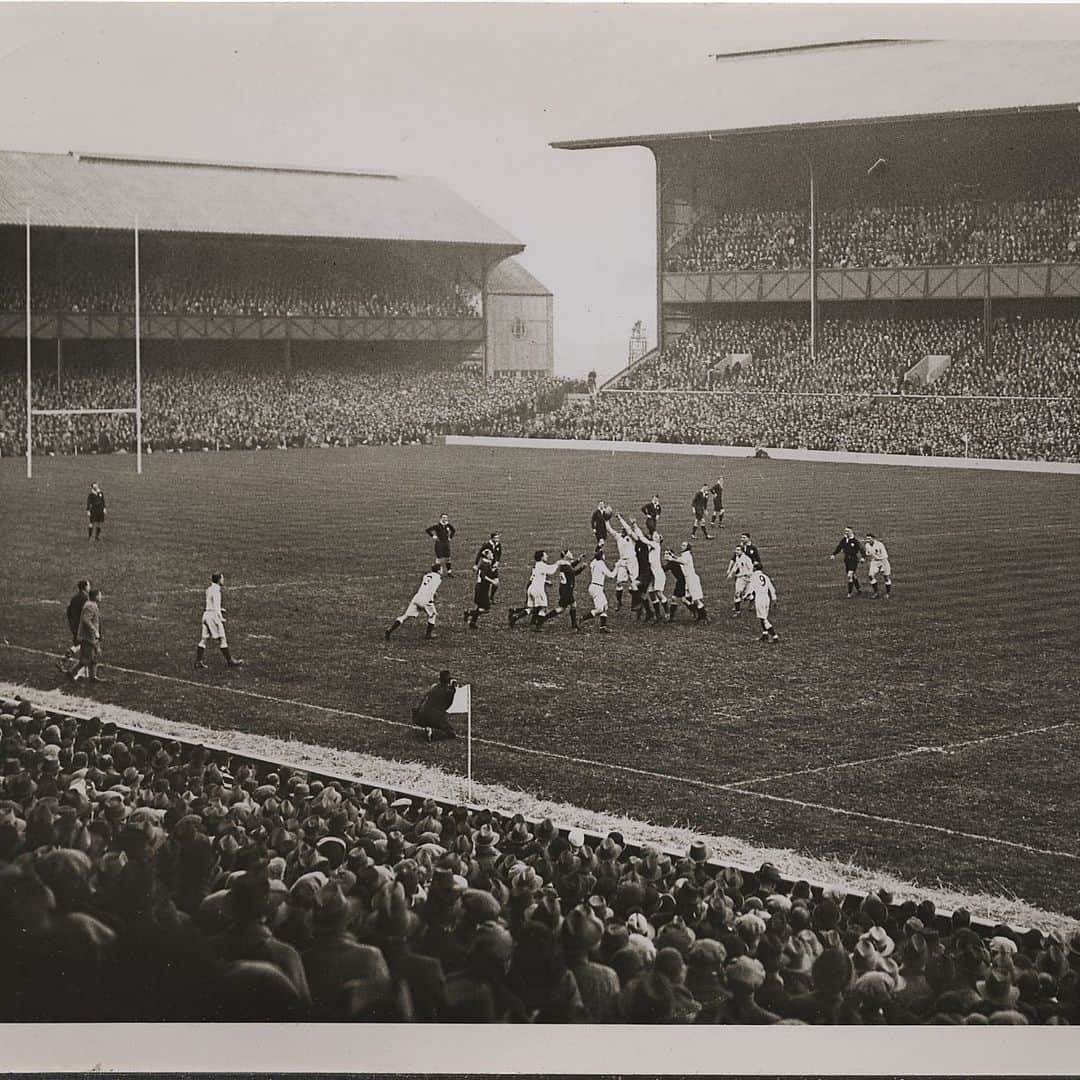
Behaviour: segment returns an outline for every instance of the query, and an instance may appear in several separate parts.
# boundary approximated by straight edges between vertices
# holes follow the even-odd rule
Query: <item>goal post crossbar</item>
[[[135,414],[139,411],[135,408],[103,408],[59,409],[35,409],[31,410],[32,415],[37,416],[93,415],[126,414]]]

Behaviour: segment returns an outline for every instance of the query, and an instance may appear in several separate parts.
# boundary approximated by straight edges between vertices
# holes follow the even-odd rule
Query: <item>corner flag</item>
[[[454,698],[450,706],[446,710],[448,714],[468,714],[471,710],[471,686],[467,684],[465,685],[459,685],[456,689]]]

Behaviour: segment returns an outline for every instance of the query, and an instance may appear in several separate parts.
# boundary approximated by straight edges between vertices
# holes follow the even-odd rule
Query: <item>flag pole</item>
[[[469,700],[467,714],[467,769],[468,791],[468,801],[471,805],[473,796],[472,779],[472,739],[471,716],[471,687],[470,685],[469,696]]]
[[[28,206],[26,212],[26,405],[26,457],[27,479],[32,478],[32,341],[31,316],[31,286],[30,211]]]
[[[141,399],[141,328],[140,305],[140,253],[138,220],[136,217],[134,229],[134,285],[135,293],[134,302],[135,324],[135,397],[136,449],[137,474],[142,474],[142,422]]]

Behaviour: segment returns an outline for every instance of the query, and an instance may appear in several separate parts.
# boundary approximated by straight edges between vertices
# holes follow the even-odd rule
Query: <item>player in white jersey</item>
[[[632,597],[639,587],[639,567],[634,539],[626,525],[620,530],[612,528],[609,521],[607,530],[615,539],[618,552],[618,559],[615,565],[615,586],[616,608],[621,609],[623,605],[623,595],[624,587],[629,586]]]
[[[229,668],[235,668],[243,665],[243,661],[232,658],[226,637],[224,616],[225,611],[222,605],[222,586],[224,579],[222,573],[213,573],[211,583],[206,589],[200,641],[197,645],[195,667],[203,669],[208,667],[204,658],[207,645],[210,640],[216,641]]]
[[[655,618],[659,622],[663,620],[665,612],[670,622],[673,614],[670,602],[665,594],[666,582],[666,574],[663,563],[663,537],[657,530],[649,537],[636,525],[628,526],[620,516],[620,522],[629,529],[636,540],[644,545],[648,551],[649,567],[652,577],[647,594],[643,599],[643,603],[651,604]]]
[[[875,599],[880,595],[877,578],[880,574],[884,578],[885,598],[890,600],[892,587],[891,572],[891,566],[887,549],[882,541],[875,538],[873,534],[867,532],[864,547],[865,557],[870,560],[869,577]]]
[[[590,576],[589,594],[592,601],[592,609],[582,616],[582,622],[589,620],[595,617],[599,617],[599,630],[603,632],[609,632],[607,625],[608,602],[606,597],[605,586],[606,581],[610,579],[617,579],[617,573],[608,567],[603,557],[603,548],[597,547],[594,557],[589,566]]]
[[[512,609],[508,613],[509,626],[513,627],[519,619],[529,615],[533,629],[539,631],[542,627],[543,619],[548,607],[546,587],[548,578],[561,570],[561,563],[547,563],[547,551],[537,550],[534,554],[534,565],[531,571],[526,596],[526,602],[524,606]]]
[[[683,599],[684,605],[694,612],[698,622],[708,622],[701,579],[696,569],[690,541],[684,541],[678,554],[670,551],[666,552],[666,556],[670,561],[678,563],[682,568],[685,585],[685,595]]]
[[[729,563],[726,575],[727,579],[734,579],[734,595],[733,616],[740,614],[742,601],[749,598],[748,593],[754,571],[752,560],[741,548],[736,548]]]
[[[772,582],[763,570],[758,570],[753,573],[749,588],[749,595],[754,599],[756,615],[762,627],[761,639],[775,643],[779,639],[775,629],[769,617],[771,607],[776,599],[776,592]]]
[[[425,574],[417,590],[404,613],[396,618],[384,633],[385,640],[389,640],[392,634],[408,619],[417,617],[422,610],[426,616],[425,640],[434,638],[437,619],[437,612],[434,600],[443,579],[441,573],[432,570]]]

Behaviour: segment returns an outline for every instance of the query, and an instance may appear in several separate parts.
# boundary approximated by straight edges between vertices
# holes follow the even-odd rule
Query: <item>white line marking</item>
[[[971,840],[1040,855],[1080,862],[1080,853],[1040,848],[1018,842],[936,825],[879,815],[745,789],[729,784],[723,784],[570,755],[474,736],[473,743],[587,767],[618,772],[756,799],[816,810],[832,814]],[[373,715],[240,689],[235,687],[215,685],[184,678],[102,663],[105,668],[128,674],[285,705],[364,720],[412,731],[416,730],[414,725]],[[20,646],[4,641],[0,645],[18,652],[58,659],[61,655],[49,651]]]

